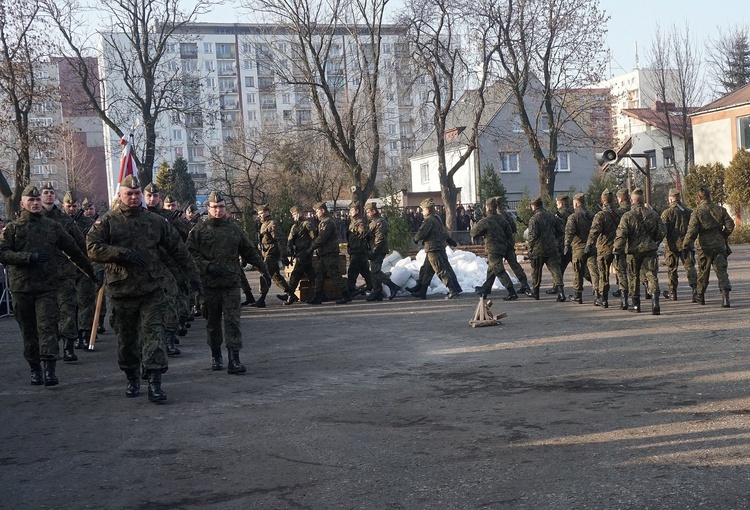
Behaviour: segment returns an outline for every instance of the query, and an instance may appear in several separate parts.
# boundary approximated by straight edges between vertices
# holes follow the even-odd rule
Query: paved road
[[[201,318],[195,321],[163,381],[169,400],[164,406],[124,397],[125,379],[116,366],[116,342],[111,332],[101,336],[97,351],[81,353],[77,365],[59,363],[59,387],[30,387],[17,327],[12,318],[0,319],[0,473],[0,508],[119,509],[475,509],[540,509],[749,508],[750,456],[750,347],[748,343],[750,295],[750,247],[738,247],[730,259],[733,308],[722,310],[714,279],[705,306],[663,301],[661,317],[554,301],[554,295],[505,303],[496,298],[495,311],[509,313],[501,326],[473,329],[468,326],[477,299],[466,294],[458,300],[399,298],[391,302],[286,307],[275,301],[265,310],[243,309],[244,361],[250,370],[244,377],[212,372]]]

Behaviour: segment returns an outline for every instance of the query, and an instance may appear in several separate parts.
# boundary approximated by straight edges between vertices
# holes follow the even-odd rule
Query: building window
[[[250,104],[255,104],[256,102],[256,94],[252,93],[247,93],[249,94],[246,94],[247,103]]]
[[[393,124],[389,124],[388,127],[388,134],[391,135],[395,135],[398,133],[397,126],[398,125]]]
[[[520,172],[519,165],[519,153],[515,152],[499,152],[500,167],[499,171],[503,173],[516,173]]]
[[[429,165],[428,163],[422,163],[420,166],[421,183],[426,184],[430,182]]]
[[[175,157],[183,157],[183,148],[181,147],[177,147],[174,149]]]
[[[746,150],[750,150],[750,116],[747,116],[738,118],[738,131],[739,129],[738,144],[739,148]]]
[[[252,121],[256,121],[257,119],[256,111],[253,110],[248,112],[248,120]]]
[[[204,62],[205,70],[208,72],[214,72],[215,68],[215,62],[213,61],[207,60]]]
[[[211,43],[204,43],[204,53],[211,54],[209,53],[213,53],[213,44]]]
[[[570,172],[570,154],[567,152],[558,152],[558,156],[556,168],[556,172]]]
[[[656,151],[654,150],[646,150],[648,151],[644,151],[644,153],[648,159],[650,168],[657,168]]]
[[[245,77],[245,86],[248,87],[254,88],[255,86],[255,82],[254,77]]]
[[[213,88],[215,88],[215,79],[210,77],[205,79],[205,83],[206,87]]]
[[[396,140],[394,140],[389,142],[389,147],[391,151],[398,151],[398,141]]]
[[[664,147],[662,150],[663,158],[663,162],[665,167],[669,167],[674,166],[673,147]]]
[[[182,130],[178,129],[174,129],[173,132],[173,140],[182,140]]]

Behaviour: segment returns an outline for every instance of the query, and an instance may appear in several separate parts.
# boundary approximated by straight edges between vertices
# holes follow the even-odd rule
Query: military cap
[[[579,193],[575,195],[574,195],[573,199],[576,201],[583,202],[585,202],[585,196],[583,193]]]
[[[314,210],[321,209],[327,210],[327,206],[325,202],[318,202],[314,204],[313,207]]]
[[[171,203],[176,202],[176,200],[173,196],[168,194],[164,198],[164,203]]]
[[[377,210],[377,203],[374,201],[370,201],[372,202],[367,202],[365,205],[365,210]]]
[[[556,197],[556,200],[562,202],[567,201],[569,200],[569,196],[565,194],[561,194]]]
[[[68,190],[64,196],[63,201],[63,203],[73,204],[79,201],[72,191]]]
[[[197,212],[199,210],[196,204],[192,203],[187,207],[187,211],[188,211],[191,213]]]
[[[601,198],[604,199],[608,199],[612,198],[613,195],[611,191],[607,188],[606,188],[602,191],[601,196]]]
[[[496,209],[498,205],[497,197],[491,197],[486,200],[486,206],[492,209]]]
[[[152,182],[147,185],[144,189],[144,191],[150,193],[154,194],[156,193],[160,193],[160,190],[156,184]]]
[[[359,202],[352,200],[349,205],[349,209],[360,209],[360,205]]]
[[[136,189],[140,188],[140,184],[136,176],[132,175],[128,175],[121,181],[120,186],[124,188]]]
[[[672,197],[679,197],[681,194],[681,192],[675,188],[670,188],[669,192],[669,196]]]
[[[208,202],[213,203],[223,202],[225,200],[221,192],[217,191],[213,191],[209,194],[208,198]]]
[[[632,191],[632,195],[644,196],[644,191],[640,188],[636,188]]]
[[[40,192],[38,188],[36,186],[29,184],[24,189],[22,193],[23,198],[24,197],[38,197],[40,196]]]
[[[93,204],[89,199],[88,197],[85,197],[82,202],[82,207],[87,208],[93,206]]]
[[[256,212],[259,214],[261,214],[265,211],[270,211],[270,206],[267,204],[261,204],[256,208]]]
[[[54,187],[51,181],[47,181],[41,184],[41,190],[50,190],[55,191]]]
[[[290,213],[302,212],[302,210],[299,206],[295,205],[293,205],[290,209]]]
[[[617,195],[619,197],[625,197],[629,195],[629,193],[628,189],[624,188],[620,188],[619,190],[618,188]]]
[[[538,195],[539,196],[534,197],[531,202],[531,205],[536,205],[534,206],[540,207],[543,205],[543,201],[542,197]],[[566,201],[567,200],[567,196],[565,196]]]
[[[423,208],[427,208],[434,207],[434,202],[432,198],[426,198],[420,203],[420,207]]]

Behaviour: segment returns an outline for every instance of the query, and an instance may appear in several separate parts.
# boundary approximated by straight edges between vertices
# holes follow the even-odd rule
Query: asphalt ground
[[[243,308],[244,361],[249,372],[241,377],[211,370],[203,319],[197,318],[179,346],[183,355],[172,359],[163,383],[169,401],[160,405],[148,402],[144,385],[140,398],[125,398],[125,378],[116,365],[116,340],[111,330],[100,336],[95,352],[78,351],[79,363],[58,363],[59,387],[30,386],[19,331],[13,318],[0,319],[0,508],[79,509],[634,509],[750,509],[750,358],[749,333],[750,246],[739,246],[730,258],[732,308],[724,309],[713,277],[704,306],[691,304],[683,282],[676,302],[663,300],[661,316],[594,307],[587,285],[585,305],[555,302],[555,295],[506,303],[496,296],[492,311],[509,314],[499,326],[474,329],[468,326],[479,298],[466,292],[458,300],[400,298],[385,302],[284,306],[270,295],[267,309]]]

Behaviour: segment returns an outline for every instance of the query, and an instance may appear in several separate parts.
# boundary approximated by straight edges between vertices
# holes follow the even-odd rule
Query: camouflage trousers
[[[315,281],[315,270],[313,266],[311,258],[307,257],[296,257],[294,263],[293,269],[292,269],[288,283],[293,293],[297,288],[302,278],[306,275],[312,287],[314,287]]]
[[[78,320],[76,279],[72,277],[70,278],[62,278],[58,279],[57,299],[57,304],[59,309],[58,328],[58,333],[60,337],[67,339],[76,339],[78,336]]]
[[[165,311],[164,322],[165,332],[168,334],[175,334],[179,328],[178,318],[179,314],[178,294],[179,290],[176,279],[171,272],[167,271],[164,274],[162,282],[162,288],[166,298],[167,304]]]
[[[240,326],[240,291],[239,287],[217,288],[208,287],[204,288],[202,309],[203,315],[206,320],[207,343],[212,350],[217,350],[221,348],[222,342],[226,344],[227,349],[238,350],[243,348]]]
[[[563,255],[562,249],[559,256],[559,265],[561,276],[562,274],[564,278],[564,274],[568,266],[573,260],[573,251],[570,251],[567,255]]]
[[[427,252],[425,263],[423,264],[424,274],[420,269],[420,282],[428,288],[434,275],[436,275],[448,289],[460,292],[461,289],[454,271],[450,263],[444,250]]]
[[[500,280],[500,283],[507,289],[511,289],[513,285],[508,274],[505,269],[503,262],[504,257],[491,254],[488,255],[488,264],[486,280],[482,286],[483,292],[485,295],[490,293],[496,277]]]
[[[527,276],[521,265],[518,263],[514,245],[509,245],[505,254],[504,259],[508,262],[508,266],[514,274],[521,284],[527,284],[528,281]]]
[[[350,254],[349,264],[347,274],[347,279],[349,291],[352,292],[355,290],[358,277],[362,275],[367,289],[374,289],[370,265],[367,256],[367,252],[363,253],[358,253]],[[382,281],[378,289],[382,292]]]
[[[166,352],[164,319],[169,307],[165,294],[161,288],[149,294],[132,298],[111,298],[112,312],[114,316],[114,328],[118,338],[118,363],[121,370],[137,370],[143,365],[146,370],[157,370],[163,373],[167,371],[168,365]]]
[[[667,268],[668,280],[669,288],[673,288],[676,289],[678,285],[678,271],[680,259],[679,254],[667,250],[665,254],[665,260]],[[682,262],[690,287],[696,288],[698,279],[697,276],[695,252],[691,250],[686,258]]]
[[[264,261],[272,278],[272,282],[279,288],[286,293],[290,293],[289,285],[281,272],[279,264],[280,259],[279,256],[273,255],[265,257]]]
[[[530,258],[532,273],[532,288],[537,289],[541,286],[542,272],[543,266],[546,265],[552,276],[554,285],[557,286],[563,286],[563,278],[560,266],[560,262],[557,256],[553,256],[549,257],[540,257]]]
[[[655,250],[643,253],[636,253],[627,255],[629,290],[631,297],[640,297],[640,288],[642,275],[646,279],[648,292],[652,295],[658,295],[660,291],[658,280],[658,252]]]
[[[583,280],[587,268],[591,279],[592,286],[595,290],[599,288],[599,274],[597,264],[597,258],[595,253],[585,254],[583,249],[578,250],[574,250],[572,259],[574,272],[573,287],[574,292],[579,293],[583,291]]]
[[[24,349],[24,358],[30,363],[38,363],[42,361],[50,361],[59,359],[58,326],[58,313],[57,291],[38,293],[12,292],[14,317],[19,325],[23,339]]]
[[[319,257],[315,269],[315,290],[316,294],[321,294],[324,292],[325,278],[331,278],[341,291],[342,295],[346,295],[348,291],[348,286],[346,281],[341,274],[338,264],[338,254],[334,253],[330,253]]]
[[[623,255],[619,257],[619,262],[615,262],[617,284],[620,291],[623,292],[629,292],[628,279],[628,270],[627,257]]]
[[[384,284],[388,285],[392,285],[393,283],[390,279],[382,270],[382,264],[385,257],[378,257],[378,259],[370,261],[369,265],[371,274],[372,284],[372,289],[374,293],[382,292]]]
[[[610,290],[610,270],[614,260],[614,254],[610,253],[610,254],[597,256],[597,261],[598,279],[599,285],[598,289],[602,296],[607,296]]]
[[[82,274],[76,278],[77,314],[78,330],[84,330],[90,333],[92,328],[96,305],[97,293],[96,284],[87,276]]]
[[[719,289],[731,291],[732,287],[728,275],[728,264],[726,256],[724,252],[707,252],[704,250],[700,250],[698,256],[698,267],[697,290],[699,294],[704,294],[708,285],[711,267],[713,267],[717,277]]]

